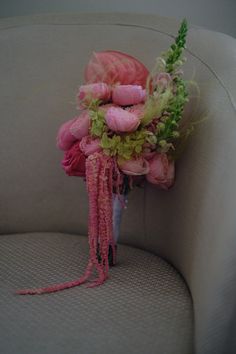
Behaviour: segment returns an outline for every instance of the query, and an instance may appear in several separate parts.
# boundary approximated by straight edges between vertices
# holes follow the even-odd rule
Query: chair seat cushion
[[[87,237],[68,234],[47,232],[5,235],[0,235],[0,277],[1,281],[0,304],[0,352],[6,354],[76,354],[102,354],[111,353],[115,354],[132,353],[138,354],[155,353],[165,354],[192,353],[192,325],[193,317],[192,300],[185,282],[176,270],[168,263],[154,254],[138,249],[123,245],[118,245],[118,262],[116,266],[110,269],[110,277],[102,286],[94,288],[86,288],[85,284],[74,288],[51,294],[21,296],[15,294],[15,290],[33,287],[39,287],[75,279],[82,275],[88,260],[88,246]]]

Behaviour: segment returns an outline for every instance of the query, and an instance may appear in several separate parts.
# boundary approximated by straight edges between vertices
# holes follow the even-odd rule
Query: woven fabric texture
[[[154,254],[135,248],[119,244],[118,251],[118,264],[110,270],[110,279],[102,286],[89,290],[85,285],[49,295],[21,296],[13,293],[20,288],[37,287],[78,278],[83,272],[88,259],[88,243],[86,237],[68,234],[56,233],[27,233],[25,234],[2,235],[0,239],[0,278],[1,282],[0,309],[1,318],[0,325],[1,338],[0,343],[0,353],[5,354],[56,354],[104,354],[108,353],[119,354],[124,353],[147,354],[188,354],[192,352],[192,301],[187,287],[184,281],[177,271],[168,263]]]

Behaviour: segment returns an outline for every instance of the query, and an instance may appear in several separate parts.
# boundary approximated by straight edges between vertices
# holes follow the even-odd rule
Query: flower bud
[[[180,134],[178,131],[173,131],[172,134],[173,138],[179,138]]]
[[[164,148],[167,144],[167,141],[163,139],[164,140],[160,140],[159,142],[159,146]]]
[[[165,128],[165,124],[163,122],[159,122],[156,126],[156,127],[158,131],[159,132],[164,130]]]

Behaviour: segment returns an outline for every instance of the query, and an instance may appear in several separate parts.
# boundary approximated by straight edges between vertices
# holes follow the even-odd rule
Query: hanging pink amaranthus
[[[117,169],[112,158],[101,153],[96,152],[88,157],[86,161],[86,180],[89,202],[89,224],[88,231],[90,251],[90,258],[85,272],[83,276],[77,280],[67,282],[50,286],[44,288],[20,290],[16,293],[23,295],[30,294],[32,295],[37,294],[50,293],[81,285],[87,281],[91,275],[94,267],[98,273],[98,277],[88,284],[88,287],[92,287],[100,285],[108,278],[108,272],[109,268],[108,255],[109,245],[112,246],[114,260],[115,258],[115,246],[113,238],[112,213],[112,201],[113,179],[114,172],[117,172]],[[97,254],[98,248],[100,255],[100,262],[98,259]]]
[[[89,156],[86,162],[86,180],[89,199],[89,234],[90,256],[90,262],[96,269],[98,273],[98,278],[93,283],[89,285],[90,287],[103,284],[102,283],[107,279],[109,267],[108,256],[109,245],[112,245],[113,253],[115,255],[115,249],[113,237],[112,216],[112,197],[113,179],[114,163],[112,158],[100,153],[95,153]],[[98,262],[97,253],[98,248],[100,254],[101,260]]]

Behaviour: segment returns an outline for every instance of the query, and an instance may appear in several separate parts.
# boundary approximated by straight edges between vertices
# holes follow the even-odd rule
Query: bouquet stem
[[[113,236],[115,244],[117,244],[119,238],[120,232],[120,228],[122,215],[122,211],[125,206],[127,202],[127,195],[122,194],[118,195],[119,194],[113,194],[113,199],[112,197],[113,203],[113,213],[112,217],[113,231]]]

